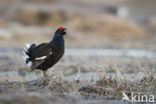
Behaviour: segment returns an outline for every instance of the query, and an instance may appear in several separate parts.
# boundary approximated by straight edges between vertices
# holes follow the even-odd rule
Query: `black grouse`
[[[31,45],[27,44],[24,52],[24,57],[22,58],[24,58],[26,63],[30,68],[31,71],[36,70],[34,69],[42,70],[45,77],[46,75],[46,71],[55,64],[56,64],[63,55],[64,53],[64,37],[63,37],[66,33],[65,28],[63,27],[61,27],[57,29],[52,40],[48,43],[43,43],[38,45],[34,44]]]

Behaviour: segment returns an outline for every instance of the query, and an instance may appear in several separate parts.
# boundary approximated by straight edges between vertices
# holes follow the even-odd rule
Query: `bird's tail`
[[[34,48],[35,44],[29,45],[30,44],[26,44],[26,47],[24,49],[22,59],[24,60],[28,67],[31,67],[32,64],[31,55],[32,48]]]

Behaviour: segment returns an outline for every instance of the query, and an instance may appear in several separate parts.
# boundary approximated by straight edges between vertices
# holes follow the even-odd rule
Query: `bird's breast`
[[[60,55],[61,57],[64,53],[64,43],[58,43],[60,44],[56,44],[54,50],[54,54],[59,57]]]

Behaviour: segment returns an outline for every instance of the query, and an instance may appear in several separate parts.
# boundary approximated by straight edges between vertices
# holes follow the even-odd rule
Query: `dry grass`
[[[105,103],[112,104],[114,103],[119,104],[122,97],[122,92],[129,94],[130,96],[131,92],[146,94],[156,94],[156,69],[155,58],[149,58],[142,57],[138,58],[136,57],[120,56],[90,56],[86,55],[82,56],[76,55],[66,55],[61,59],[59,63],[52,68],[48,70],[48,77],[45,79],[40,71],[30,72],[28,67],[26,67],[20,57],[21,57],[22,52],[21,48],[9,48],[1,47],[0,66],[0,104],[6,104],[7,102],[26,103],[37,102],[42,104],[43,103],[49,104],[51,102],[56,101],[54,104],[65,102],[70,103],[79,103],[86,102],[90,104],[93,100],[98,102],[94,102],[99,104],[101,100],[101,104]],[[126,103],[122,102],[124,104]]]
[[[38,94],[34,96],[38,96],[37,99],[33,99],[36,101],[40,96],[45,96],[41,98],[43,101],[47,99],[47,97],[64,97],[84,100],[95,100],[99,99],[104,100],[102,99],[108,100],[112,99],[121,101],[120,100],[122,96],[122,92],[126,92],[127,94],[131,94],[131,92],[146,94],[151,94],[155,95],[156,94],[155,89],[156,85],[154,84],[156,83],[155,72],[149,71],[145,71],[139,73],[132,77],[128,75],[127,77],[119,72],[116,73],[114,77],[112,76],[107,76],[108,73],[103,72],[104,75],[99,78],[97,81],[95,77],[90,80],[83,79],[83,80],[79,78],[75,79],[68,79],[63,76],[58,72],[59,74],[56,76],[50,76],[44,79],[45,78],[40,78],[35,80],[27,81],[20,81],[22,82],[16,81],[1,81],[0,84],[0,94],[1,96],[8,95],[12,96],[13,94],[20,95],[24,95],[27,97],[24,99],[19,99],[23,102],[25,102],[25,100],[30,99],[31,101],[33,93],[34,94]],[[97,73],[99,72],[95,72],[93,73]],[[20,98],[15,98],[18,99]]]
[[[4,100],[0,99],[1,102],[5,103],[10,101],[19,103],[20,102],[24,103],[29,102],[28,99],[31,101],[48,103],[54,100],[48,100],[51,99],[56,99],[56,104],[60,101],[67,101],[63,98],[71,99],[67,103],[72,103],[73,99],[77,99],[73,101],[75,102],[85,100],[89,101],[92,100],[106,100],[102,102],[110,102],[107,104],[112,104],[112,100],[117,102],[115,103],[119,103],[122,96],[122,92],[126,92],[128,95],[132,92],[146,94],[156,94],[155,90],[156,86],[155,84],[156,82],[155,60],[146,58],[115,57],[105,56],[106,57],[92,56],[82,56],[84,57],[76,56],[64,56],[62,60],[56,65],[48,71],[49,77],[43,79],[41,73],[37,71],[32,73],[26,71],[27,68],[21,62],[21,60],[17,60],[13,65],[7,63],[4,65],[4,63],[8,61],[13,62],[14,57],[19,57],[18,51],[16,49],[16,56],[3,57],[1,61],[3,64],[1,64],[0,89],[0,98],[6,97]]]

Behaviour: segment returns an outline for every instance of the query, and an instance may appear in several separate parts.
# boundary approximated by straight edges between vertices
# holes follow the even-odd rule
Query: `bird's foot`
[[[44,77],[41,78],[39,82],[39,85],[42,86],[47,86],[48,85],[50,80],[49,79],[49,78],[44,76]]]
[[[47,86],[49,84],[50,80],[50,79],[46,73],[46,72],[43,71],[44,76],[40,79],[38,85],[41,86]]]

